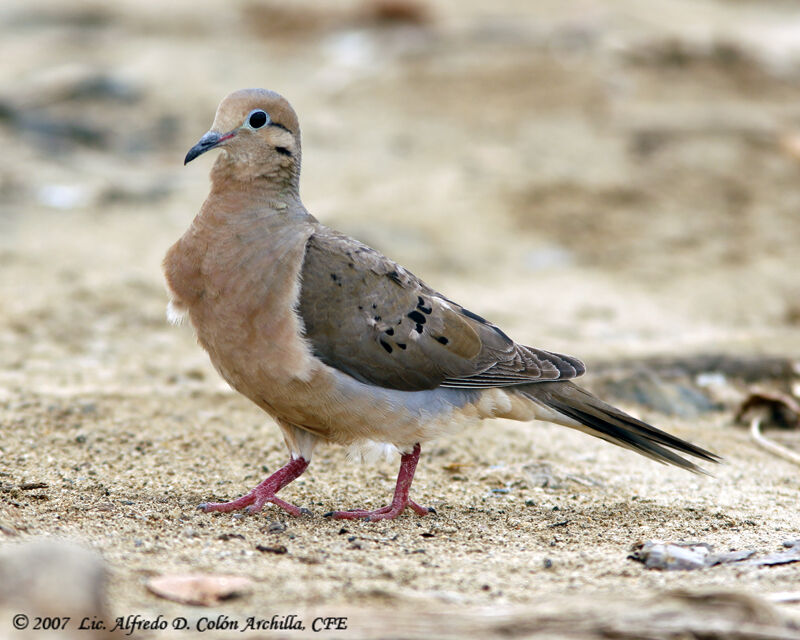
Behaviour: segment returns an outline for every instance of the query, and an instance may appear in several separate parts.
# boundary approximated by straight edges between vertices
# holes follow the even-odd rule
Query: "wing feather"
[[[402,390],[424,390],[441,386],[460,388],[485,388],[578,377],[584,372],[583,364],[574,358],[516,344],[501,330],[491,323],[438,293],[405,269],[369,247],[349,237],[320,225],[307,243],[297,310],[315,355],[327,364],[367,383]]]

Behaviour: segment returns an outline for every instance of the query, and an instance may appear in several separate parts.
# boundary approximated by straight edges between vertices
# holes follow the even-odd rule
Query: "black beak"
[[[197,144],[190,149],[185,158],[184,166],[200,155],[213,148],[223,141],[235,136],[235,131],[224,135],[218,133],[213,131],[209,131],[199,140]]]

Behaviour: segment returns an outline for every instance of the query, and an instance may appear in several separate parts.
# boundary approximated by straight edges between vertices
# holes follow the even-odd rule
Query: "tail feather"
[[[602,401],[570,381],[557,382],[544,382],[517,387],[517,391],[529,399],[554,411],[565,418],[564,425],[579,429],[613,443],[630,449],[660,462],[669,463],[693,472],[707,474],[705,470],[675,452],[678,451],[711,462],[718,462],[722,459],[715,454],[645,423]]]

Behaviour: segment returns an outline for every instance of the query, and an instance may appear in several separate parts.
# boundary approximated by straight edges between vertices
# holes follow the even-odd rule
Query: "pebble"
[[[0,618],[4,618],[5,614],[23,611],[32,619],[36,617],[59,617],[68,616],[79,620],[85,617],[103,619],[108,617],[106,601],[107,568],[100,554],[77,543],[53,538],[43,538],[7,546],[0,555]],[[64,639],[98,637],[94,632],[78,630],[72,626],[51,635]]]

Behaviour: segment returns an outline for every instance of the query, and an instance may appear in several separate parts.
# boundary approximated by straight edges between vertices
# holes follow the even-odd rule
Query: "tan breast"
[[[187,311],[200,343],[208,352],[214,365],[230,385],[263,406],[264,402],[259,400],[277,385],[287,384],[292,379],[309,379],[313,359],[302,336],[301,324],[294,310],[299,292],[299,275],[307,240],[314,229],[309,221],[289,218],[284,212],[261,208],[229,215],[219,203],[211,211],[208,202],[184,236],[170,249],[163,263],[175,309]]]

